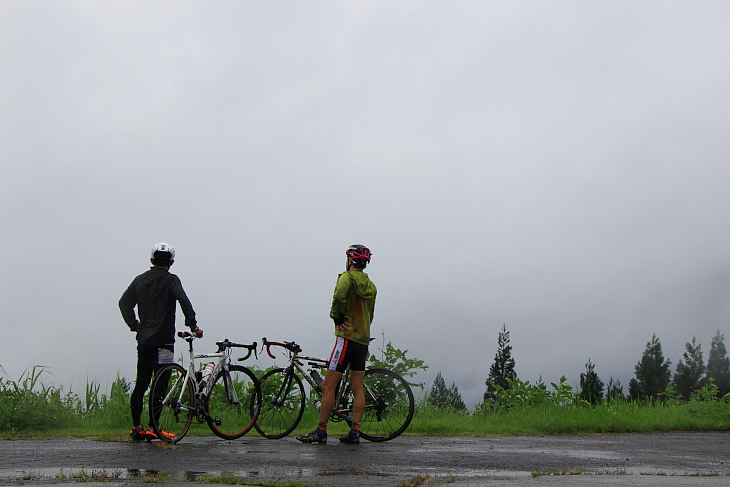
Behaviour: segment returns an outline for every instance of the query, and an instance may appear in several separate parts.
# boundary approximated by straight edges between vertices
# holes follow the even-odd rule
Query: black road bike
[[[302,348],[294,342],[271,342],[264,338],[263,343],[269,356],[275,358],[271,351],[272,346],[280,347],[288,355],[289,363],[287,367],[273,369],[264,374],[260,380],[262,395],[262,407],[255,424],[256,430],[263,436],[270,439],[278,439],[289,435],[299,424],[306,406],[306,398],[301,376],[309,383],[312,393],[321,396],[321,386],[322,378],[317,369],[326,369],[329,360],[301,355]],[[377,442],[391,440],[404,432],[412,420],[414,412],[414,398],[411,388],[403,378],[391,370],[380,368],[366,370],[364,376],[364,391],[366,402],[359,435],[366,440]],[[337,389],[334,409],[330,417],[331,421],[346,421],[348,425],[352,424],[352,405],[353,395],[350,390],[349,366],[344,373]],[[303,361],[311,368],[310,372],[306,372]]]

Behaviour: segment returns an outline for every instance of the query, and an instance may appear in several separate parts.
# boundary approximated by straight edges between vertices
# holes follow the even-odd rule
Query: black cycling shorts
[[[335,346],[330,357],[328,365],[328,370],[336,370],[342,374],[349,363],[351,371],[364,371],[368,355],[368,346],[341,337],[337,337]]]

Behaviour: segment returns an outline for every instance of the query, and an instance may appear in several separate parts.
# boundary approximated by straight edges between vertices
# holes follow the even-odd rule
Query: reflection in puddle
[[[20,481],[49,479],[55,482],[59,479],[75,480],[79,482],[103,482],[115,479],[136,479],[153,483],[170,481],[176,478],[185,482],[216,482],[216,480],[237,480],[237,484],[242,479],[291,479],[364,476],[369,477],[391,477],[399,474],[376,471],[331,468],[314,470],[292,467],[294,468],[227,471],[186,471],[178,474],[150,469],[123,468],[109,469],[57,468],[44,468],[27,471],[0,470],[0,482],[11,479]],[[594,476],[603,476],[710,477],[728,475],[726,471],[707,469],[699,471],[666,469],[649,467],[625,467],[621,466],[594,470],[580,471],[544,470],[538,471],[490,470],[462,468],[445,472],[439,468],[420,468],[417,473],[428,474],[435,479],[443,479],[447,484],[457,479],[488,479],[492,481],[503,479],[513,479],[534,477],[575,475]]]
[[[174,473],[170,472],[164,472],[156,470],[148,469],[127,469],[128,478],[143,478],[143,482],[165,482],[169,480],[174,477]]]
[[[389,473],[368,471],[364,470],[352,469],[354,468],[346,469],[337,469],[330,468],[326,469],[323,469],[316,472],[316,475],[321,477],[338,476],[356,476],[379,477],[390,477],[395,475],[391,473]]]
[[[127,468],[127,474],[126,478],[130,478],[149,477],[158,476],[162,475],[159,470]]]
[[[196,471],[185,471],[183,475],[183,481],[197,481],[200,476],[205,475],[206,475],[206,472]]]
[[[185,471],[182,475],[182,480],[186,482],[199,482],[222,483],[226,484],[233,483],[239,483],[242,479],[251,478],[261,478],[265,479],[269,477],[278,479],[282,478],[281,469],[266,471],[255,470],[247,471],[240,470],[236,471],[224,470],[215,470],[207,472],[201,471]],[[286,473],[282,477],[286,478],[299,478],[313,475],[313,470],[297,468],[295,469],[285,469]],[[131,475],[140,476],[140,473],[131,473],[134,469],[128,469]]]
[[[147,469],[121,468],[88,468],[84,467],[76,468],[61,467],[63,468],[40,468],[29,470],[22,470],[16,471],[10,470],[4,471],[0,471],[0,479],[38,480],[43,479],[54,479],[58,480],[69,479],[79,482],[100,481],[107,481],[115,479],[126,479],[139,478],[162,481],[172,478],[174,474],[170,472],[163,472],[156,470]]]

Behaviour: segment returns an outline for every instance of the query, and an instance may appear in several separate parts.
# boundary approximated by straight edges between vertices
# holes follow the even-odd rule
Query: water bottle
[[[202,372],[201,385],[201,389],[205,387],[207,383],[210,379],[213,372],[215,368],[215,364],[211,362],[211,363],[206,364],[206,365]]]
[[[321,385],[323,381],[323,379],[319,373],[315,370],[314,369],[311,373],[311,377],[312,377],[316,385],[316,390],[321,393],[322,389]]]

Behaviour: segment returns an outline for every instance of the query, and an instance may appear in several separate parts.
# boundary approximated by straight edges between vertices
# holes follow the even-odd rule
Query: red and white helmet
[[[368,248],[362,245],[356,244],[349,247],[346,252],[347,256],[355,262],[366,263],[370,263],[372,253]]]

